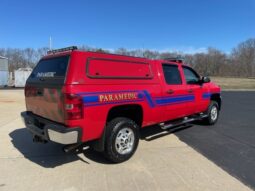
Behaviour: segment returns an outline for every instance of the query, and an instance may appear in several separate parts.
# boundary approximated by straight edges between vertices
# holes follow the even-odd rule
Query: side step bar
[[[182,125],[184,125],[191,122],[199,120],[203,120],[202,119],[207,117],[209,115],[203,114],[199,114],[201,115],[189,117],[185,117],[181,120],[173,121],[166,124],[165,123],[161,123],[159,124],[161,128],[162,129],[164,130],[175,127]]]

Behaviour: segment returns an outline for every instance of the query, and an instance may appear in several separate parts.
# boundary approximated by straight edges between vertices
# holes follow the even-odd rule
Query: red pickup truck
[[[201,77],[194,70],[177,59],[153,60],[142,58],[94,52],[81,51],[74,47],[51,51],[39,61],[27,81],[25,89],[26,111],[21,113],[27,128],[33,135],[34,141],[39,142],[51,141],[69,146],[64,148],[75,148],[88,142],[95,150],[103,152],[108,159],[114,162],[122,162],[129,159],[135,152],[139,142],[139,130],[144,127],[158,124],[161,128],[166,129],[179,125],[189,123],[196,120],[202,120],[211,125],[217,122],[221,105],[220,87],[209,81],[209,77]]]

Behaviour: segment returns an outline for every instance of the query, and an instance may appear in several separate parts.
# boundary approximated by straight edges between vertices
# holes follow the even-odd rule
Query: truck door
[[[188,115],[194,114],[195,113],[199,113],[205,111],[208,105],[208,99],[203,99],[203,94],[207,92],[207,88],[203,86],[204,85],[200,83],[200,76],[191,68],[186,66],[182,66],[185,79],[186,83],[187,92],[191,93],[190,94],[190,95],[194,95],[194,101],[187,103],[187,109]]]
[[[178,118],[183,117],[186,115],[185,108],[186,110],[186,102],[193,98],[188,95],[187,94],[187,89],[186,89],[184,84],[183,84],[180,72],[181,68],[176,64],[163,63],[162,66],[162,72],[164,76],[162,78],[163,90],[162,97],[156,98],[156,104],[165,108],[164,111],[165,111],[164,115],[165,121],[166,121]]]

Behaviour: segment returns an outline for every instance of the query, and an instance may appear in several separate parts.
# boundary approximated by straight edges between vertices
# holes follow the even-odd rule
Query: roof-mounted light
[[[173,57],[171,58],[167,58],[163,59],[171,62],[181,63],[184,63],[184,58],[177,57]]]
[[[51,50],[47,51],[47,54],[53,54],[61,52],[71,51],[79,49],[76,47],[78,46],[71,46],[69,47],[58,49]]]

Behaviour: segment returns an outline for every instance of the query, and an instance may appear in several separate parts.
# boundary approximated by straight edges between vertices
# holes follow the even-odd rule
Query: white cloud
[[[182,46],[178,47],[174,47],[162,49],[150,48],[145,48],[147,47],[141,48],[129,48],[121,47],[124,48],[128,51],[143,50],[157,51],[161,53],[166,52],[176,52],[182,54],[191,54],[202,53],[206,53],[207,51],[207,47],[200,47],[186,46]],[[105,50],[110,51],[108,52],[113,53],[119,48],[102,48]],[[91,46],[91,48],[97,48],[99,47],[95,47]]]
[[[196,48],[197,47],[187,46],[189,47],[184,47],[172,48],[168,48],[160,50],[157,50],[162,53],[163,52],[175,52],[187,54],[205,53],[207,52],[207,48],[206,47],[202,47]]]

